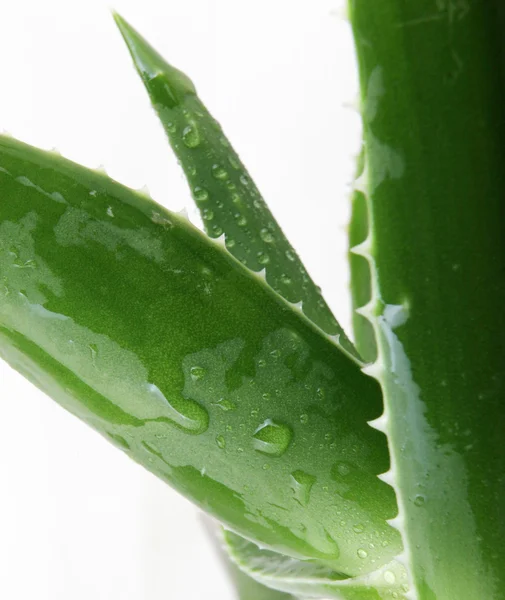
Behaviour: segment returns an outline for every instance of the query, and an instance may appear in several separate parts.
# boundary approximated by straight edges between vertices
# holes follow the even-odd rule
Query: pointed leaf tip
[[[195,86],[188,76],[179,70],[167,63],[157,51],[117,12],[112,11],[112,15],[129,50],[135,66],[154,100],[171,108],[180,105],[185,96],[189,94],[196,94]]]

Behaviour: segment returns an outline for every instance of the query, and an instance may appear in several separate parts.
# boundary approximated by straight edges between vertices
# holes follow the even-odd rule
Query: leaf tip
[[[112,15],[119,30],[128,48],[136,68],[143,80],[154,103],[162,103],[170,108],[174,108],[182,103],[185,96],[189,94],[196,95],[196,88],[189,77],[179,70],[167,63],[159,53],[118,13],[112,9]]]

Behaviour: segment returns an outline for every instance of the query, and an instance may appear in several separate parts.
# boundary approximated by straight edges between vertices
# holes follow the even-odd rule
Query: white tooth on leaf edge
[[[382,481],[386,483],[392,487],[395,481],[394,473],[390,470],[386,472],[378,475],[378,478]]]
[[[380,362],[378,361],[367,365],[362,368],[362,372],[369,376],[379,380],[383,374],[383,368]],[[378,417],[381,418],[383,417]]]
[[[364,241],[350,248],[350,252],[353,254],[365,257],[366,258],[370,258],[372,254],[371,253],[372,248],[371,243],[370,237],[367,237]]]
[[[368,425],[373,428],[384,433],[386,433],[388,429],[388,421],[387,417],[383,414],[378,418],[374,420],[368,421]]]
[[[177,214],[179,215],[185,219],[189,221],[191,221],[190,220],[187,209],[184,206]]]
[[[374,317],[375,302],[372,301],[356,309],[355,312],[360,315],[364,317],[370,321],[372,321]]]
[[[368,169],[366,163],[362,172],[358,178],[356,178],[354,185],[354,189],[363,193],[366,194],[368,189]]]

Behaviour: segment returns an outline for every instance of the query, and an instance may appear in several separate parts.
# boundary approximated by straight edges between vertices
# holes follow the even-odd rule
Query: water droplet
[[[278,349],[274,349],[269,353],[272,358],[277,359],[281,356],[281,351]]]
[[[358,533],[363,533],[364,529],[364,528],[363,524],[357,524],[353,526],[353,530],[354,532],[360,534]]]
[[[368,552],[365,549],[361,548],[357,550],[357,553],[358,557],[363,559],[367,557],[368,556]]]
[[[229,160],[230,165],[235,169],[237,170],[240,169],[240,164],[238,160],[233,156],[229,156],[228,160]]]
[[[219,139],[220,144],[224,147],[229,147],[229,145],[230,145],[228,141],[224,136],[220,136]]]
[[[287,250],[285,253],[285,256],[291,261],[295,261],[295,255],[291,250]]]
[[[213,404],[213,405],[218,407],[225,412],[232,411],[236,409],[236,404],[225,398],[221,398],[221,399],[214,403]]]
[[[292,282],[291,278],[286,274],[282,274],[280,278],[282,283],[285,285],[290,285]]]
[[[247,220],[245,216],[243,215],[237,214],[239,215],[235,215],[236,220],[237,218],[237,223],[239,227],[242,227],[246,225],[247,224]]]
[[[200,366],[195,366],[191,367],[190,372],[191,378],[195,381],[202,379],[205,375],[207,370]]]
[[[114,215],[113,210],[111,206],[109,206],[106,211],[108,216],[110,217],[114,217]]]
[[[209,195],[208,191],[204,188],[198,186],[194,188],[193,193],[194,197],[197,202],[203,202],[209,199]]]
[[[232,238],[227,238],[226,241],[226,245],[228,249],[232,248],[236,245],[236,241]]]
[[[248,186],[249,184],[249,180],[246,175],[241,175],[239,179],[240,179],[240,181],[244,186]]]
[[[317,480],[314,476],[307,473],[301,470],[297,470],[291,473],[291,487],[296,501],[303,506],[307,506],[310,499],[310,494],[312,487]]]
[[[265,265],[269,263],[270,260],[269,255],[263,252],[258,252],[257,257],[258,261],[260,264]]]
[[[262,468],[264,469],[262,470],[266,470],[270,469],[270,465],[268,463],[264,463]]]
[[[227,180],[229,176],[227,171],[220,165],[215,163],[212,167],[212,174],[216,179],[221,180]]]
[[[184,129],[182,133],[182,138],[185,145],[189,148],[195,148],[199,145],[201,141],[199,132],[196,124],[192,123],[192,124],[187,125]]]
[[[176,127],[175,123],[171,122],[167,122],[169,123],[166,123],[166,127],[169,133],[175,133],[176,129]]]
[[[320,400],[324,400],[325,396],[325,392],[324,388],[317,388],[316,393],[317,398]]]
[[[204,220],[210,221],[211,220],[214,218],[214,212],[210,209],[205,209],[202,214]]]
[[[209,423],[209,416],[207,410],[195,401],[177,396],[168,400],[160,389],[154,384],[147,384],[147,389],[152,398],[150,402],[155,401],[160,407],[161,413],[157,420],[167,421],[189,434],[197,435],[202,433],[207,430]]]
[[[265,400],[270,400],[271,398],[271,394],[268,392],[266,392],[262,394],[262,398]]]
[[[216,438],[216,442],[218,446],[220,449],[224,449],[226,446],[226,442],[223,436],[221,435],[217,435]]]
[[[352,466],[348,463],[344,462],[339,462],[332,467],[331,474],[332,478],[339,480],[343,477],[345,477],[350,474],[352,470]]]
[[[227,189],[231,190],[235,190],[236,188],[236,184],[232,181],[228,181],[226,184]]]
[[[274,241],[274,237],[270,230],[266,228],[264,228],[260,230],[260,236],[262,240],[266,243],[273,243]]]
[[[223,231],[221,227],[216,224],[214,224],[211,229],[212,233],[213,236],[218,237],[222,235]]]
[[[262,368],[266,366],[266,360],[262,359],[259,359],[258,362],[258,366]]]
[[[300,421],[302,424],[306,424],[308,422],[309,418],[308,414],[305,413],[300,416]]]
[[[391,571],[388,570],[384,572],[384,580],[389,584],[393,584],[396,582],[396,578],[395,574]]]
[[[258,416],[259,412],[259,410],[257,409],[252,409],[250,413],[252,417],[254,417]]]
[[[422,495],[416,495],[414,499],[414,504],[419,507],[423,506],[425,502],[425,497]]]
[[[272,419],[268,419],[255,430],[253,437],[253,446],[256,451],[278,457],[282,456],[286,451],[292,439],[292,431],[287,425],[273,421]]]

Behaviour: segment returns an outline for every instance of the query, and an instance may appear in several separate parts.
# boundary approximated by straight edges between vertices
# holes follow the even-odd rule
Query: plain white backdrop
[[[190,75],[204,101],[220,122],[244,161],[274,213],[342,323],[349,325],[349,308],[345,229],[349,212],[349,186],[359,145],[360,125],[358,115],[347,107],[356,98],[357,84],[351,35],[340,0],[116,0],[114,6],[173,64]],[[48,399],[2,363],[0,367],[1,428],[0,443],[0,597],[11,600],[180,600],[232,600],[236,597],[220,566],[193,506]],[[0,78],[0,126],[22,140],[46,148],[57,147],[66,157],[94,168],[103,163],[112,177],[135,189],[147,184],[155,200],[176,211],[187,206],[194,223],[199,221],[184,181],[109,12],[109,3],[101,0],[20,0],[0,4]]]

